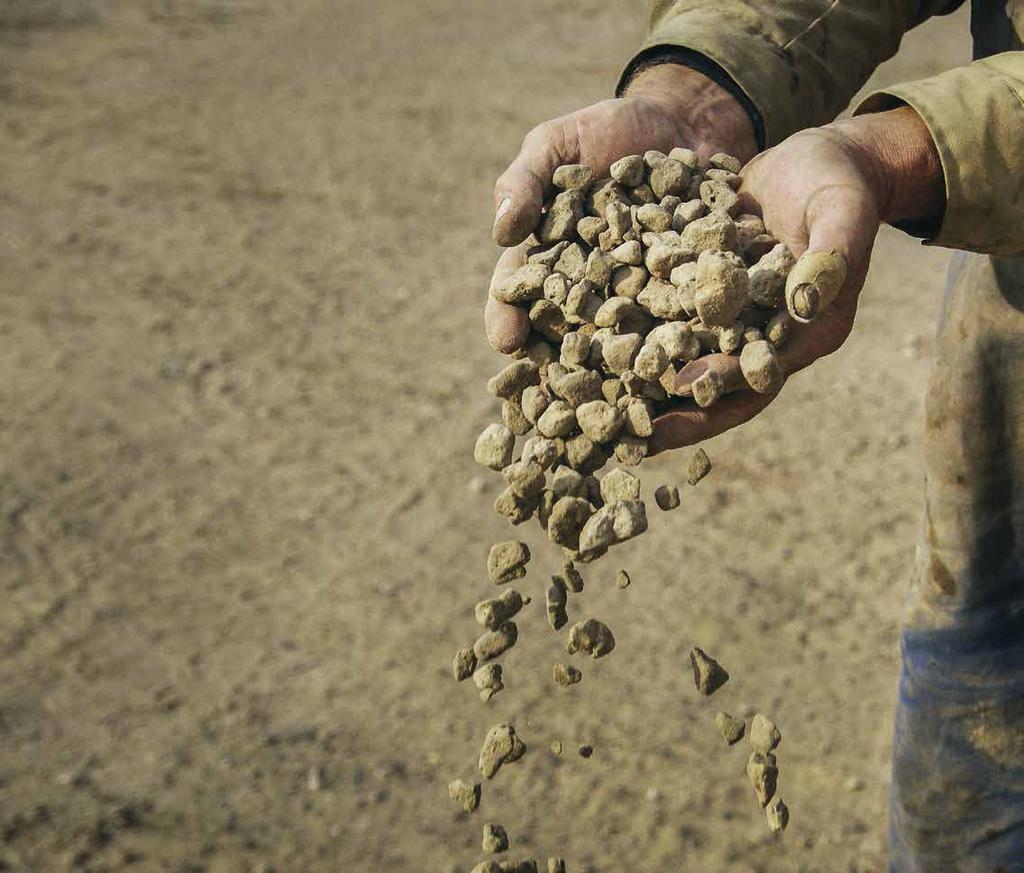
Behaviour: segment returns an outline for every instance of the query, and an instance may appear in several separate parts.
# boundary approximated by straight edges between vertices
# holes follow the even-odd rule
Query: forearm
[[[945,207],[945,186],[942,165],[933,138],[921,117],[911,108],[904,106],[889,111],[855,117],[828,125],[854,152],[853,157],[861,166],[875,193],[880,218],[889,223],[939,226]]]

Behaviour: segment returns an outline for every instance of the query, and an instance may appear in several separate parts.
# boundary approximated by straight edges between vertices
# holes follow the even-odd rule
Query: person
[[[1015,873],[1024,871],[1024,55],[1024,0],[976,0],[971,11],[975,61],[966,66],[869,95],[848,119],[833,121],[878,64],[896,52],[903,33],[930,16],[952,12],[961,2],[918,0],[654,0],[648,38],[622,74],[615,97],[530,130],[517,157],[496,182],[494,238],[505,247],[491,283],[499,282],[524,261],[523,242],[536,224],[555,166],[582,161],[602,173],[621,155],[684,145],[696,148],[702,159],[723,151],[745,161],[741,197],[761,206],[766,226],[795,252],[837,249],[851,266],[839,299],[814,322],[800,328],[780,354],[788,376],[839,348],[850,332],[878,227],[884,221],[937,245],[958,249],[950,269],[926,406],[924,514],[909,600],[901,634],[901,674],[894,733],[889,865],[897,873]],[[706,410],[686,401],[658,420],[651,450],[662,451],[699,442],[749,420],[774,399],[739,389]],[[530,327],[523,311],[489,299],[484,316],[488,338],[499,352],[518,348]],[[737,356],[711,355],[679,372],[676,389],[681,391],[707,367],[718,368],[732,385]]]

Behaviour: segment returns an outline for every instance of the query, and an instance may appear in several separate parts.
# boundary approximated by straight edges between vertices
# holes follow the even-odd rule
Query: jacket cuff
[[[620,87],[647,52],[668,46],[678,47],[709,59],[724,73],[761,118],[763,131],[761,145],[768,148],[808,125],[831,119],[842,107],[833,109],[823,91],[831,90],[813,86],[809,80],[801,81],[798,64],[808,62],[807,51],[795,45],[786,52],[765,34],[758,15],[738,4],[736,10],[727,15],[719,8],[692,8],[661,21],[652,31],[620,79]]]
[[[686,48],[670,45],[659,45],[643,50],[635,56],[622,73],[615,91],[616,97],[621,97],[635,77],[641,72],[657,65],[669,63],[686,67],[705,76],[733,96],[742,107],[750,119],[753,128],[758,152],[765,148],[765,133],[763,119],[760,112],[751,100],[723,68],[706,56]]]
[[[928,244],[998,255],[1019,255],[1024,253],[1024,180],[1020,169],[1024,164],[1024,144],[1020,132],[1024,126],[1024,91],[1019,80],[1005,75],[998,67],[1004,54],[929,78],[892,87],[870,95],[857,106],[854,114],[883,111],[904,103],[914,109],[926,124],[935,144],[942,166],[946,189],[946,210],[938,228],[903,228],[916,235],[926,235]]]

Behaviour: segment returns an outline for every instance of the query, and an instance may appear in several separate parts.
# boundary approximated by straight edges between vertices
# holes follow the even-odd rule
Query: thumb
[[[539,219],[544,201],[551,189],[551,179],[555,169],[562,164],[578,161],[579,144],[570,115],[564,118],[543,123],[528,133],[516,158],[496,182],[494,195],[496,211],[493,236],[498,245],[508,247],[520,243],[533,231]]]

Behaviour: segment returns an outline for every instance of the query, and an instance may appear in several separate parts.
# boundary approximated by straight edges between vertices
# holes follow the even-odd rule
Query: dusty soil
[[[451,653],[475,637],[472,603],[493,591],[483,569],[488,545],[508,534],[489,507],[499,482],[472,465],[473,437],[497,412],[482,383],[498,362],[481,337],[480,310],[495,251],[489,241],[492,182],[533,123],[604,96],[642,33],[640,3],[544,0],[506,4],[234,0],[8,0],[0,8],[0,540],[0,870],[467,871],[478,855],[482,821],[505,825],[515,851],[564,854],[572,870],[881,871],[898,610],[910,566],[918,515],[922,394],[947,253],[884,232],[855,335],[839,354],[797,378],[756,423],[707,444],[716,468],[671,515],[654,512],[652,531],[587,573],[586,611],[612,624],[618,647],[566,691],[549,680],[559,643],[544,619],[543,588],[558,559],[532,523],[525,529],[537,555],[520,587],[535,597],[520,621],[521,641],[504,660],[506,690],[487,704],[448,675]],[[716,709],[770,712],[783,730],[780,787],[793,815],[784,840],[772,840],[743,775],[744,745],[726,750],[713,721]],[[480,810],[469,819],[446,800],[446,781],[470,774],[487,727],[511,717],[531,750],[486,786]],[[967,57],[966,19],[960,14],[917,31],[883,79],[923,75]],[[695,643],[720,659],[734,677],[710,702],[695,695],[686,654]],[[643,465],[644,488],[685,480],[687,452]],[[613,584],[619,566],[633,578],[628,591]]]

